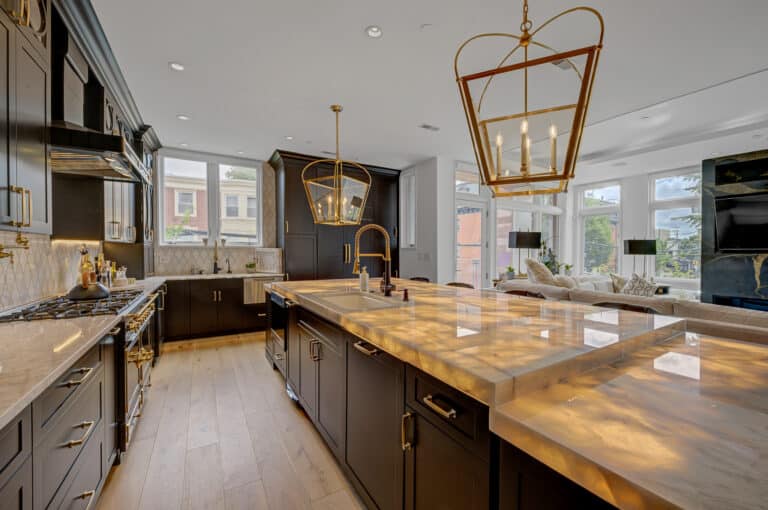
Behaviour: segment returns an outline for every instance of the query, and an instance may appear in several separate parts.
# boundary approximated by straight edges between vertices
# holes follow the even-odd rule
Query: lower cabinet
[[[4,485],[0,486],[0,510],[32,510],[32,496],[33,490],[32,485],[32,462],[31,458],[27,458],[22,465]]]
[[[166,282],[167,290],[165,297],[165,314],[164,318],[165,326],[165,338],[169,340],[176,340],[189,338],[190,334],[190,281],[186,280],[170,280]]]
[[[353,480],[369,506],[385,510],[402,508],[403,499],[404,461],[400,426],[404,411],[404,386],[405,366],[401,361],[377,349],[361,340],[353,339],[348,345],[347,382],[347,414],[346,463],[353,475]]]

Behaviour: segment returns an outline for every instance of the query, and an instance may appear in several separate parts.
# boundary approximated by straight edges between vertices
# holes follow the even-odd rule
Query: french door
[[[487,254],[488,250],[487,237],[487,207],[484,203],[467,200],[456,200],[455,253],[456,254],[454,281],[470,284],[477,288],[487,287],[488,279]]]

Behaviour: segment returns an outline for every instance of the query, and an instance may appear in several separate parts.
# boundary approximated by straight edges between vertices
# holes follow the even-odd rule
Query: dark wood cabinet
[[[190,323],[190,337],[203,337],[213,335],[218,329],[218,310],[217,301],[218,297],[216,280],[192,280],[190,288],[190,305],[189,309]]]
[[[403,502],[404,460],[401,442],[400,429],[404,408],[404,379],[405,363],[358,339],[352,339],[348,344],[347,381],[347,417],[346,462],[353,474],[359,492],[371,500],[373,506],[382,510],[401,509]]]
[[[136,201],[137,197],[136,188],[137,184],[132,182],[104,181],[104,240],[111,242],[135,243],[137,239]]]
[[[585,509],[604,510],[615,509],[615,507],[505,441],[500,441],[499,454],[499,510],[550,510]]]
[[[352,277],[354,242],[354,235],[360,226],[337,227],[314,224],[301,177],[302,170],[310,162],[320,158],[277,150],[268,162],[275,172],[276,180],[277,246],[283,249],[284,263],[287,278],[293,280],[339,278]],[[399,192],[399,171],[368,165],[363,165],[370,171],[372,182],[361,224],[376,223],[384,227],[392,239],[392,272],[396,276],[399,266],[398,250]],[[377,233],[368,233],[361,239],[361,251],[384,253],[384,240]],[[369,258],[362,262],[373,276],[379,276],[384,269],[381,259]],[[310,169],[308,177],[315,175],[316,169]]]
[[[167,340],[176,340],[185,339],[190,337],[190,280],[170,280],[166,282],[167,290],[165,302],[165,334]]]
[[[310,417],[315,421],[317,414],[317,373],[315,353],[316,346],[319,342],[314,333],[310,330],[300,321],[298,326],[299,348],[298,354],[299,362],[299,370],[297,392],[300,403]],[[294,353],[289,353],[290,357]]]
[[[33,488],[32,479],[32,461],[30,457],[23,464],[0,488],[0,510],[32,510],[32,505]]]
[[[0,6],[17,25],[20,32],[39,55],[48,61],[50,53],[50,35],[51,13],[51,0],[0,0]]]
[[[13,138],[12,133],[15,118],[13,110],[12,77],[12,64],[14,56],[14,45],[15,28],[9,19],[4,15],[0,15],[0,224],[6,227],[12,223],[20,220],[19,203],[20,197],[10,189],[15,185],[16,180],[15,167],[15,153],[12,149]]]

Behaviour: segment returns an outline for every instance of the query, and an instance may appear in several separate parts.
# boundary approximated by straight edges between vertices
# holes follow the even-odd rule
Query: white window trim
[[[222,212],[222,218],[235,219],[245,217],[240,214],[242,209],[241,204],[240,195],[225,195]],[[226,199],[229,197],[235,197],[237,201],[237,215],[229,215],[227,210],[229,206],[228,207]]]
[[[418,220],[418,202],[417,198],[418,194],[418,180],[415,169],[408,169],[401,172],[400,177],[400,231],[402,243],[400,250],[416,250],[418,243]],[[403,185],[404,179],[412,179],[412,187],[413,201],[405,195],[408,191],[408,187]],[[407,243],[407,238],[412,235],[413,240],[412,244]],[[409,225],[412,218],[413,225]]]
[[[245,198],[245,218],[251,218],[255,219],[259,217],[261,208],[261,202],[258,196],[254,195],[247,195]],[[253,199],[257,201],[256,209],[256,213],[253,217],[248,214],[249,209],[248,204],[249,199]]]
[[[622,268],[622,209],[623,200],[622,195],[625,188],[620,180],[609,180],[586,184],[578,187],[575,190],[577,194],[576,203],[577,214],[574,215],[576,239],[576,253],[574,259],[574,268],[577,274],[586,274],[591,275],[600,273],[584,273],[584,226],[585,218],[589,216],[616,214],[618,219],[617,228],[617,266],[616,270],[617,274],[621,274]],[[584,208],[584,191],[591,189],[602,188],[611,186],[619,186],[620,190],[619,197],[619,203],[614,205],[608,206]]]
[[[174,199],[175,205],[174,209],[176,217],[186,215],[179,209],[180,201],[179,196],[183,193],[192,193],[192,212],[189,217],[197,217],[197,194],[195,190],[177,189],[174,192]]]
[[[698,208],[701,213],[702,201],[701,195],[697,196],[666,199],[655,199],[655,181],[660,178],[687,175],[701,173],[701,167],[691,166],[657,172],[648,174],[649,198],[649,207],[648,232],[649,238],[655,238],[656,234],[655,214],[657,210],[681,208]],[[687,290],[700,290],[701,278],[658,277],[656,273],[656,259],[653,257],[649,273],[659,283]]]
[[[169,243],[165,241],[164,186],[164,161],[166,157],[207,163],[207,183],[209,242],[222,238],[220,221],[224,216],[220,209],[219,164],[257,168],[256,192],[254,196],[258,199],[257,217],[253,218],[257,224],[256,242],[252,243],[238,243],[228,242],[228,246],[262,247],[264,239],[263,212],[264,203],[263,190],[263,162],[259,160],[254,160],[200,152],[167,148],[163,148],[158,151],[157,163],[158,167],[155,185],[157,185],[155,217],[160,235],[156,237],[156,244],[160,246],[203,246],[203,243],[195,243],[183,242]]]

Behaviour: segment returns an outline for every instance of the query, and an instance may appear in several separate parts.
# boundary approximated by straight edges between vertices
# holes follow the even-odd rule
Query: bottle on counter
[[[81,251],[80,274],[82,288],[87,289],[91,282],[91,276],[95,270],[90,258],[88,254],[88,250],[84,245]]]
[[[363,292],[369,292],[369,275],[365,266],[363,266],[359,275],[360,291]]]

